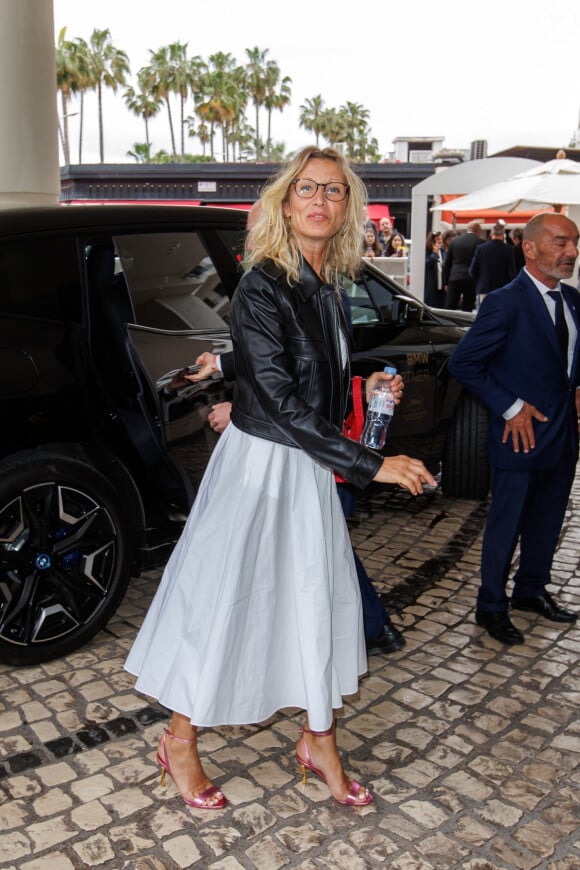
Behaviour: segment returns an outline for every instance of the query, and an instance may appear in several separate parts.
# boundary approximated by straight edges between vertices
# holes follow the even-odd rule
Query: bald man
[[[578,615],[557,603],[546,588],[574,476],[578,452],[580,409],[580,296],[577,289],[562,282],[572,277],[578,253],[578,228],[570,219],[555,213],[537,215],[525,226],[523,240],[525,266],[509,284],[488,294],[471,327],[453,353],[448,370],[489,409],[488,453],[491,469],[491,498],[482,547],[481,582],[477,600],[476,621],[494,638],[507,645],[524,643],[524,635],[509,619],[506,588],[516,544],[520,545],[519,566],[513,579],[511,609],[536,613],[553,622],[572,623]]]

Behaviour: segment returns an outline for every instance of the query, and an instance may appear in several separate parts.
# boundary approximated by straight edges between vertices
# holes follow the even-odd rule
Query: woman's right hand
[[[208,352],[204,352],[196,358],[195,363],[201,367],[198,372],[187,375],[187,381],[194,383],[210,379],[217,370],[216,357],[213,353]]]
[[[373,479],[378,483],[386,483],[395,484],[409,491],[413,496],[423,493],[423,483],[436,488],[436,481],[421,461],[404,455],[385,457],[379,470]]]

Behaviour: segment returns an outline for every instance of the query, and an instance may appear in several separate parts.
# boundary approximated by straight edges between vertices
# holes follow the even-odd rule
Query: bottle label
[[[384,414],[385,413],[392,415],[394,411],[394,398],[391,392],[388,393],[376,391],[371,396],[369,404],[369,410],[373,412]]]

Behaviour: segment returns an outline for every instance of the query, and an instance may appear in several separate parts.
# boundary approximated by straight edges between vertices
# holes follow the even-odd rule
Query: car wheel
[[[104,626],[121,601],[130,578],[131,552],[128,529],[119,499],[106,478],[85,462],[56,453],[29,451],[0,463],[0,658],[7,663],[19,665],[37,664],[65,655],[83,645]]]
[[[490,474],[486,450],[486,439],[488,427],[488,414],[485,408],[472,396],[465,395],[459,400],[456,412],[447,432],[442,461],[441,486],[444,495],[479,500],[486,498],[489,490]]]

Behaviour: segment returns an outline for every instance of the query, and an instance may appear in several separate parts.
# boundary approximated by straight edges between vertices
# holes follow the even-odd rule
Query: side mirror
[[[402,295],[397,295],[393,301],[393,318],[396,322],[404,324],[417,323],[421,321],[423,317],[423,308],[414,300]]]

